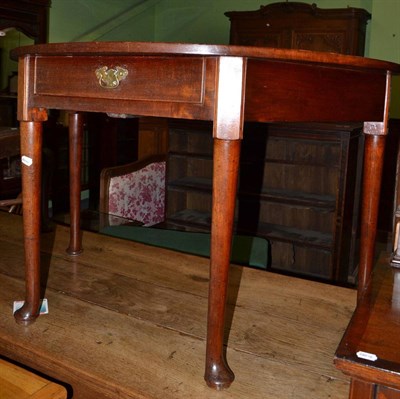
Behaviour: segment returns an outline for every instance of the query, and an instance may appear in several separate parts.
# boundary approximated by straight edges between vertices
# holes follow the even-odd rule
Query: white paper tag
[[[41,315],[50,313],[49,312],[48,307],[48,300],[45,298],[44,298],[41,303],[40,312]],[[25,301],[14,301],[13,306],[13,314],[19,309],[23,306],[24,302]]]
[[[379,358],[374,354],[362,351],[359,351],[356,353],[357,357],[368,360],[373,361],[375,361]]]
[[[33,162],[32,158],[29,157],[24,155],[24,156],[21,157],[21,161],[24,165],[29,166],[31,166]]]

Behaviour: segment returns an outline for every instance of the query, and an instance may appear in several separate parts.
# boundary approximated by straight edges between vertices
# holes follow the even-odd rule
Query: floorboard
[[[209,260],[84,231],[84,254],[71,258],[65,254],[69,235],[68,227],[57,226],[55,232],[43,235],[42,279],[45,283],[45,295],[49,302],[49,314],[41,316],[31,327],[20,327],[12,318],[12,302],[24,297],[22,230],[21,217],[0,213],[0,354],[34,369],[68,385],[73,399],[130,398],[166,399],[195,398],[252,398],[297,399],[348,398],[349,380],[333,367],[333,355],[354,309],[356,294],[354,290],[232,265],[229,292],[227,347],[227,357],[237,378],[228,391],[215,392],[206,387],[203,379]]]

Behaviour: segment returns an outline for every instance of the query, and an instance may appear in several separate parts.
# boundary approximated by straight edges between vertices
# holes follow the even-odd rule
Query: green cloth
[[[146,244],[201,256],[210,257],[210,233],[191,232],[153,228],[149,227],[129,226],[119,225],[121,226],[111,226],[101,229],[100,233],[120,238],[136,241]],[[268,261],[268,241],[264,238],[240,235],[234,235],[233,240],[231,262],[266,269]]]

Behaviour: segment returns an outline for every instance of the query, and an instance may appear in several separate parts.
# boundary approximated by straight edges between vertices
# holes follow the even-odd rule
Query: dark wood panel
[[[112,114],[150,116],[212,120],[214,109],[214,88],[216,69],[216,59],[210,56],[205,60],[201,57],[199,62],[193,64],[192,58],[183,57],[179,59],[184,61],[184,65],[189,66],[189,79],[180,79],[178,75],[187,69],[178,67],[178,58],[174,64],[168,63],[164,65],[169,72],[169,76],[176,76],[172,84],[167,76],[161,85],[158,75],[141,68],[144,73],[144,80],[139,79],[138,87],[140,92],[135,96],[135,84],[134,79],[128,85],[129,90],[119,88],[113,89],[100,88],[94,72],[95,65],[91,64],[92,70],[79,69],[87,79],[83,80],[76,80],[73,66],[81,63],[76,59],[72,62],[67,56],[65,59],[68,65],[64,70],[52,69],[50,74],[40,74],[40,87],[35,89],[36,57],[25,60],[24,66],[29,82],[19,78],[19,85],[26,88],[28,94],[23,103],[19,98],[18,115],[19,120],[30,119],[32,110],[38,108],[78,110],[89,112],[106,112]],[[158,72],[160,72],[160,66],[167,57],[161,56],[157,62],[151,57],[152,62],[148,62],[147,66],[153,65]],[[50,89],[46,82],[52,80],[64,95],[55,95],[54,90]],[[200,78],[193,80],[195,71],[201,72]],[[57,57],[51,57],[49,62],[51,66]],[[45,119],[45,115],[35,115],[35,118]],[[72,89],[68,89],[67,84],[72,80]],[[38,93],[38,89],[45,90],[45,94]],[[69,79],[59,78],[65,74]],[[85,89],[89,90],[89,96],[86,95]],[[159,84],[157,91],[154,84]],[[127,82],[121,81],[121,86]],[[82,60],[91,58],[86,56]],[[173,66],[177,67],[174,73]],[[183,91],[178,90],[179,85]],[[37,60],[43,60],[39,56]],[[98,97],[94,94],[98,93]]]
[[[379,386],[377,389],[377,394],[376,399],[399,399],[400,397],[400,390],[388,388],[388,387]]]
[[[248,64],[248,77],[246,87],[246,106],[245,110],[246,120],[270,122],[283,122],[288,120],[291,114],[292,120],[300,122],[314,120],[329,122],[342,121],[355,121],[366,120],[379,122],[384,120],[385,89],[386,73],[344,71],[333,68],[311,66],[307,65],[300,66],[287,63],[266,63],[262,61],[250,60]],[[266,82],[261,86],[259,82]],[[329,102],[323,101],[329,98]]]
[[[35,95],[44,96],[58,96],[94,98],[99,99],[103,98],[119,100],[128,99],[134,101],[161,101],[203,104],[206,76],[205,69],[205,59],[187,57],[179,60],[167,57],[136,57],[119,57],[118,61],[112,57],[80,57],[78,62],[75,58],[63,58],[63,71],[59,71],[60,57],[37,57],[35,65],[38,71],[35,75],[34,89]],[[104,68],[104,81],[95,74],[100,68]],[[169,71],[168,75],[162,74],[165,69]],[[107,87],[105,82],[109,82],[111,86]],[[118,69],[126,71],[118,73]]]

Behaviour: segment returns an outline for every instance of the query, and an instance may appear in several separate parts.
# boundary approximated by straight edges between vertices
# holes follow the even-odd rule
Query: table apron
[[[247,76],[245,114],[245,119],[262,122],[280,122],[284,121],[303,122],[350,122],[383,121],[385,110],[386,76],[385,71],[369,71],[325,66],[298,64],[288,62],[249,60],[247,68]]]
[[[68,109],[80,111],[105,112],[119,114],[150,115],[194,119],[212,119],[214,110],[214,91],[216,67],[216,59],[203,57],[155,57],[127,56],[123,57],[101,56],[73,56],[69,57],[49,56],[37,56],[31,60],[30,73],[34,83],[29,86],[27,108],[45,108]],[[122,71],[120,80],[115,76]],[[99,77],[102,72],[104,80]]]
[[[27,100],[19,110],[18,120],[24,120],[24,115],[29,115],[28,108],[43,108],[119,114],[207,120],[214,120],[215,85],[218,72],[217,58],[198,56],[146,56],[36,56],[28,58],[27,79],[30,83],[27,89]],[[385,113],[386,74],[382,71],[361,70],[319,65],[300,64],[292,62],[248,59],[245,90],[245,120],[264,122],[344,122],[383,121]],[[101,68],[112,74],[119,68],[126,70],[126,76],[118,82],[114,88],[106,88],[96,72]]]

